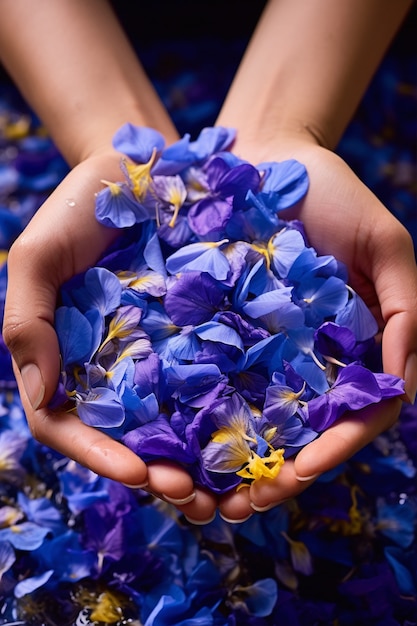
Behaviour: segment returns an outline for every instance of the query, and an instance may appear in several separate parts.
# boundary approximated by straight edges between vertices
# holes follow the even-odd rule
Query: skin
[[[297,494],[310,485],[318,475],[344,461],[396,421],[401,405],[397,399],[344,417],[285,464],[276,480],[261,482],[218,500],[213,494],[194,488],[188,474],[165,461],[146,465],[130,451],[103,434],[83,424],[74,414],[52,413],[47,407],[59,377],[59,353],[53,322],[57,290],[62,282],[93,264],[115,236],[115,232],[99,225],[94,218],[94,194],[101,189],[100,179],[116,180],[120,177],[119,156],[110,145],[113,134],[124,122],[154,127],[163,133],[169,145],[179,137],[105,0],[62,0],[58,3],[40,0],[28,24],[26,0],[0,0],[0,57],[23,94],[42,119],[73,170],[39,210],[11,249],[8,261],[9,280],[3,334],[14,360],[16,376],[33,437],[99,473],[132,486],[146,485],[147,490],[173,501],[190,520],[200,524],[210,520],[217,506],[225,519],[239,522],[255,511],[265,509]],[[252,162],[295,158],[306,165],[311,180],[308,195],[287,216],[303,219],[312,244],[320,253],[333,254],[348,265],[351,283],[373,311],[381,328],[384,370],[406,379],[406,399],[413,401],[417,385],[417,272],[411,236],[333,151],[392,38],[411,5],[411,0],[308,0],[271,0],[263,13],[216,123],[238,129],[234,152]]]

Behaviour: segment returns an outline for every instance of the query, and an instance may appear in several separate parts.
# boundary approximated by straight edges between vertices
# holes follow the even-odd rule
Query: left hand
[[[417,384],[417,269],[412,240],[408,232],[357,177],[343,160],[332,152],[315,144],[308,136],[305,140],[300,137],[285,137],[271,142],[272,146],[238,143],[233,149],[237,155],[253,163],[294,158],[306,166],[310,180],[310,188],[305,198],[296,206],[282,214],[285,219],[298,218],[304,223],[309,241],[319,254],[331,254],[346,264],[349,274],[349,284],[358,292],[375,316],[382,334],[383,371],[405,379],[406,400],[414,402]],[[278,477],[274,480],[263,479],[249,488],[223,496],[220,505],[222,516],[233,521],[241,521],[255,510],[268,508],[300,493],[321,474],[343,462],[396,422],[401,406],[401,400],[394,399],[353,413],[347,413],[317,439],[308,445],[293,459],[286,461]]]

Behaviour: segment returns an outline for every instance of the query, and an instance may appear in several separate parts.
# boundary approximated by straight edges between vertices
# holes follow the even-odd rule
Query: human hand
[[[97,222],[94,212],[94,194],[102,188],[101,179],[117,180],[120,176],[120,154],[109,153],[87,159],[74,168],[34,216],[30,223],[11,248],[8,260],[8,283],[3,332],[5,340],[12,354],[17,382],[30,429],[35,439],[84,465],[99,474],[133,486],[144,486],[156,494],[164,494],[176,504],[192,499],[187,510],[190,516],[198,519],[201,514],[206,520],[215,508],[214,497],[199,492],[194,495],[192,480],[184,471],[172,464],[154,462],[148,469],[143,461],[134,453],[102,432],[86,425],[72,412],[50,410],[48,406],[57,386],[60,370],[59,346],[54,327],[54,315],[59,287],[64,281],[93,265],[117,234],[116,230],[104,227]],[[209,510],[204,510],[208,502]]]
[[[417,384],[417,270],[411,236],[337,155],[319,146],[307,136],[305,140],[300,137],[285,137],[272,141],[272,145],[238,142],[234,148],[235,154],[253,163],[294,158],[306,166],[310,180],[310,187],[305,199],[282,216],[286,219],[298,218],[303,222],[311,245],[321,254],[332,254],[347,265],[350,284],[364,300],[375,316],[382,334],[382,347],[384,371],[405,379],[406,399],[413,402]],[[313,482],[317,476],[345,461],[379,434],[394,424],[399,414],[401,402],[394,399],[342,417],[317,439],[308,445],[293,459],[287,460],[276,480],[259,480],[249,488],[225,495],[220,503],[220,511],[225,518],[235,521],[243,520],[255,510],[264,510],[298,494]]]

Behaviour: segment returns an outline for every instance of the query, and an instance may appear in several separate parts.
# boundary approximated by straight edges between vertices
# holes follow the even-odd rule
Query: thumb
[[[45,405],[51,400],[57,386],[60,370],[60,361],[58,340],[54,328],[54,314],[56,303],[56,287],[50,280],[50,276],[57,276],[57,270],[51,267],[48,255],[33,249],[31,241],[22,235],[10,250],[8,260],[8,282],[5,306],[3,329],[3,338],[21,375],[21,383],[32,406],[35,409]]]

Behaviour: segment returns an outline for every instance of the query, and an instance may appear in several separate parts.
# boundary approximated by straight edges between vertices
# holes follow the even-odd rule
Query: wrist
[[[167,145],[171,144],[178,139],[177,131],[166,115],[153,115],[140,110],[136,107],[124,107],[120,105],[112,111],[107,112],[95,120],[89,115],[85,117],[85,123],[80,125],[76,140],[70,134],[66,128],[58,138],[55,133],[55,140],[63,155],[71,167],[93,157],[103,156],[120,160],[121,155],[113,146],[113,138],[117,130],[127,122],[131,123],[137,126],[150,127],[159,131],[163,135]]]
[[[306,125],[295,122],[287,125],[277,126],[274,130],[261,128],[257,130],[247,128],[241,129],[237,128],[237,136],[232,148],[233,152],[238,156],[253,163],[260,163],[266,161],[275,161],[284,160],[292,158],[299,158],[300,154],[323,147],[324,142],[319,141],[316,132]]]

